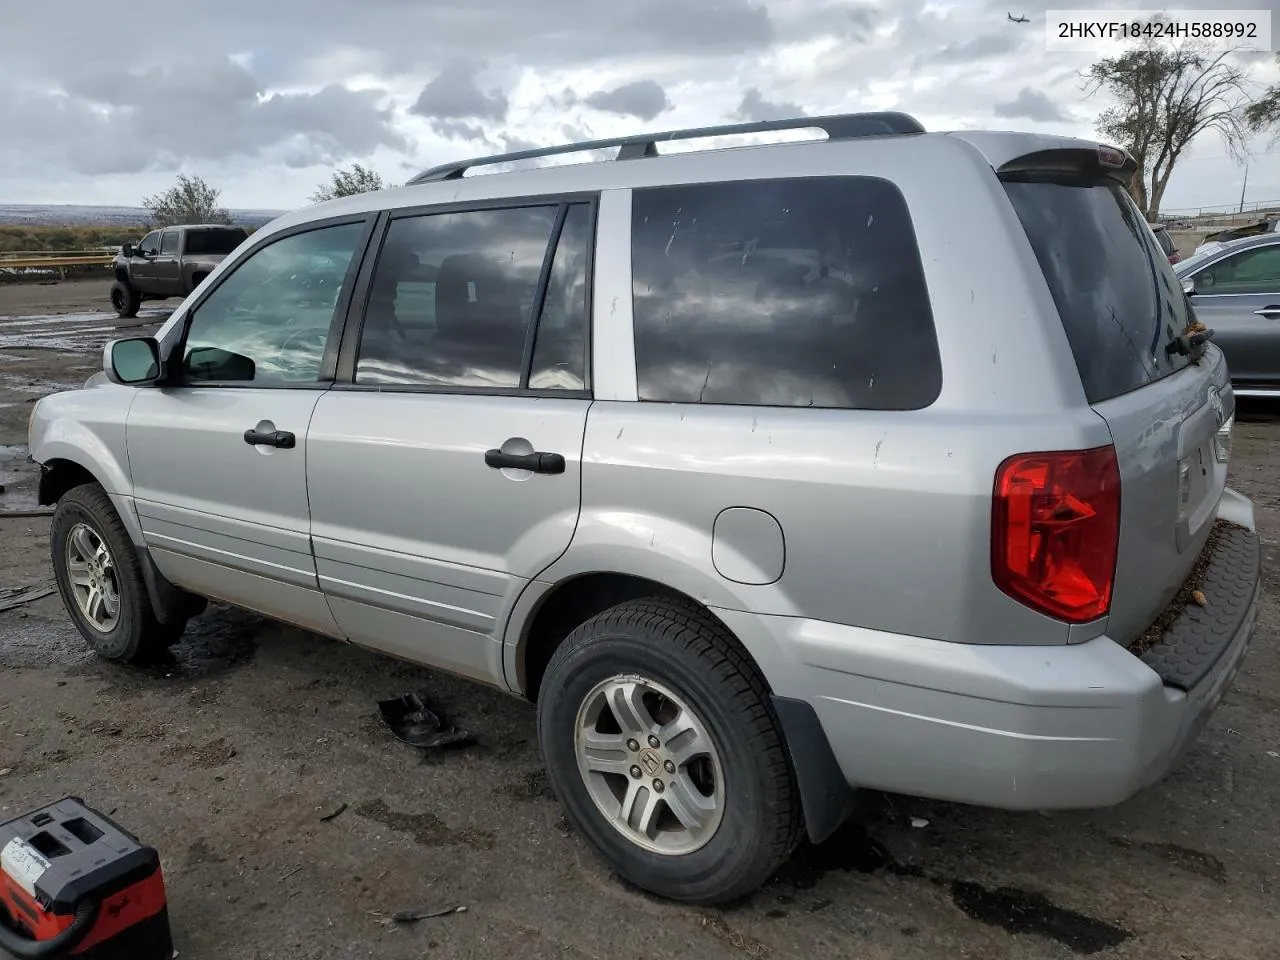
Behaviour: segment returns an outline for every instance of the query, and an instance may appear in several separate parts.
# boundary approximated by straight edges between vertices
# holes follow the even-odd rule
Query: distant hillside
[[[125,228],[141,228],[148,220],[148,213],[140,207],[77,205],[34,205],[0,204],[0,225],[85,227],[90,226]],[[261,226],[286,211],[248,210],[230,210],[231,219],[235,224],[255,228]]]

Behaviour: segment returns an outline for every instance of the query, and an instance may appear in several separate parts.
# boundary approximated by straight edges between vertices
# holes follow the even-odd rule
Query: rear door
[[[1226,479],[1227,465],[1216,456],[1215,435],[1235,406],[1221,351],[1211,346],[1198,364],[1177,350],[1177,340],[1194,318],[1172,266],[1124,189],[1112,180],[1015,175],[1004,174],[1006,191],[1028,236],[1060,315],[1088,402],[1110,427],[1121,471],[1121,531],[1108,634],[1121,643],[1133,638],[1153,621],[1189,574],[1207,538]]]
[[[1239,392],[1280,389],[1280,236],[1271,241],[1235,252],[1196,271],[1188,277],[1194,283],[1193,302],[1199,320],[1215,330],[1214,340],[1226,356],[1232,380]]]
[[[502,626],[519,591],[566,550],[579,518],[581,452],[590,397],[587,374],[588,264],[594,225],[593,203],[549,200],[508,208],[392,214],[377,261],[362,280],[363,324],[349,324],[339,361],[339,382],[319,400],[309,430],[307,467],[312,539],[320,584],[343,631],[356,643],[495,683],[502,683]]]

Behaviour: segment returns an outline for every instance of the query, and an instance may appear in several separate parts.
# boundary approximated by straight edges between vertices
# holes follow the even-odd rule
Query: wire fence
[[[1280,215],[1280,199],[1273,200],[1250,201],[1243,204],[1186,208],[1162,209],[1159,213],[1159,221],[1169,223],[1185,223],[1193,227],[1210,227],[1229,226],[1255,222],[1261,219]]]

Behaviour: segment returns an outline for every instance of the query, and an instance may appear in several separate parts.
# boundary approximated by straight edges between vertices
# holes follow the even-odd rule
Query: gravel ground
[[[889,795],[869,794],[856,821],[822,847],[802,849],[766,888],[734,909],[689,909],[648,898],[616,881],[566,825],[541,771],[531,709],[502,694],[216,606],[195,622],[169,665],[144,671],[109,666],[88,656],[54,595],[0,614],[0,819],[73,793],[115,816],[162,852],[177,949],[185,960],[464,957],[592,957],[1017,958],[1275,959],[1279,954],[1280,665],[1277,600],[1266,599],[1256,640],[1235,686],[1185,761],[1162,783],[1118,808],[1095,812],[1012,814]],[[32,506],[34,474],[24,462],[27,413],[38,395],[77,385],[98,368],[101,345],[113,332],[103,282],[0,288],[0,511]],[[1280,420],[1267,408],[1246,408],[1236,430],[1232,483],[1256,501],[1273,597],[1280,522]],[[416,689],[479,741],[472,747],[425,757],[391,739],[373,716],[375,700]],[[45,519],[0,519],[0,589],[52,584]],[[456,907],[467,911],[403,926],[383,925],[377,912]],[[139,322],[148,330],[166,313],[157,309]]]

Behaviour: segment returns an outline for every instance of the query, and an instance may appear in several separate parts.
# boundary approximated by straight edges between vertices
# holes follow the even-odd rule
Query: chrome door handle
[[[1271,305],[1254,311],[1254,314],[1270,318],[1280,317],[1280,306],[1276,305]]]

